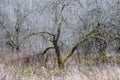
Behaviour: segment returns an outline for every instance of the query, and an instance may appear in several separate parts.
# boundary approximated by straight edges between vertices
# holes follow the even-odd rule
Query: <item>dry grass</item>
[[[16,56],[12,55],[16,53],[9,53],[9,56],[7,52],[4,52],[4,55],[1,55],[0,68],[0,80],[120,80],[120,65],[113,61],[112,63],[106,63],[108,62],[97,64],[96,66],[95,62],[97,61],[92,61],[96,59],[91,59],[91,58],[87,60],[82,59],[78,59],[78,54],[77,57],[75,53],[72,58],[70,58],[66,64],[65,70],[63,71],[59,71],[56,64],[54,60],[55,58],[54,54],[50,55],[48,62],[44,65],[41,65],[41,61],[39,62],[33,63],[29,65],[21,64],[21,60],[16,61],[14,62],[16,63],[12,64],[8,61]],[[22,53],[24,53],[24,54],[28,53],[27,51]],[[110,59],[112,58],[109,55]],[[54,62],[55,64],[53,64]]]
[[[76,66],[70,66],[69,69],[64,70],[66,71],[59,71],[56,69],[50,70],[46,69],[43,67],[39,67],[39,65],[26,67],[14,66],[6,66],[3,64],[1,64],[0,67],[0,80],[120,80],[120,67],[117,65],[110,65],[106,64],[108,65],[103,64],[105,65],[93,66],[78,66],[80,67]]]

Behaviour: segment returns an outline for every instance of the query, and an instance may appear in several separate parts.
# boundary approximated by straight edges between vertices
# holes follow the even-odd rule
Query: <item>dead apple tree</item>
[[[58,44],[60,39],[61,31],[62,27],[65,27],[61,25],[64,23],[61,21],[60,21],[62,16],[62,12],[66,6],[65,3],[64,5],[63,3],[61,8],[58,8],[59,4],[59,0],[58,2],[56,1],[53,7],[54,11],[54,22],[55,20],[54,24],[55,22],[55,27],[57,27],[57,31],[56,33],[46,32],[48,31],[44,32],[39,32],[40,34],[47,35],[51,37],[50,40],[50,42],[54,45],[52,46],[51,46],[45,49],[42,54],[43,56],[48,50],[53,49],[54,49],[57,57],[57,61],[59,69],[64,69],[65,62],[72,56],[78,47],[80,45],[87,41],[91,38],[95,37],[100,39],[104,41],[103,42],[107,43],[106,38],[105,40],[105,35],[109,35],[104,32],[101,32],[101,28],[100,30],[101,24],[99,24],[99,21],[95,28],[91,29],[90,31],[85,34],[85,36],[74,45],[69,53],[63,58],[61,54],[62,54],[62,51],[60,49],[60,45]],[[102,49],[101,51],[103,51]]]

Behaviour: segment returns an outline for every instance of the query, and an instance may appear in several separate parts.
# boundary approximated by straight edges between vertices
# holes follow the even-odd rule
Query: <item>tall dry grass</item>
[[[21,60],[17,60],[16,61],[17,57],[16,53],[7,52],[3,52],[1,53],[0,62],[0,80],[120,80],[120,68],[119,64],[114,61],[113,60],[111,64],[108,60],[108,62],[101,62],[98,64],[94,63],[98,60],[92,57],[87,59],[87,60],[83,58],[83,56],[76,53],[69,59],[65,65],[65,70],[61,71],[60,72],[57,66],[56,59],[54,52],[49,53],[48,61],[43,65],[40,65],[44,63],[41,62],[44,62],[43,59],[36,59],[28,64],[22,59]],[[27,51],[23,51],[20,53],[19,54],[26,57],[26,55],[33,54],[29,51],[25,50]],[[65,54],[67,51],[62,52]],[[32,59],[34,58],[30,57],[32,61]],[[110,57],[109,55],[110,59],[113,59]],[[119,56],[118,59],[116,60],[119,60]],[[36,58],[38,58],[37,56]],[[25,64],[22,64],[23,63]]]
[[[120,80],[120,67],[117,65],[110,65],[106,64],[108,65],[103,64],[105,65],[95,66],[88,66],[90,67],[83,65],[82,67],[82,65],[78,67],[79,66],[71,66],[67,69],[64,71],[58,71],[57,69],[49,70],[43,67],[39,67],[39,65],[26,67],[14,66],[6,66],[3,64],[1,64],[0,67],[0,80]]]

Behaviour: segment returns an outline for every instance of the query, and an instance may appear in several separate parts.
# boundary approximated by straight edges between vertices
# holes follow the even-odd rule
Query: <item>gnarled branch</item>
[[[47,34],[51,36],[55,36],[56,35],[49,32],[40,32],[38,33]]]
[[[95,31],[95,29],[92,30],[81,40],[73,47],[71,51],[63,60],[63,65],[68,59],[69,58],[73,55],[75,51],[78,47],[78,46],[87,40],[93,35],[94,35]]]
[[[43,56],[48,50],[56,48],[54,47],[49,47],[45,49],[42,54]]]

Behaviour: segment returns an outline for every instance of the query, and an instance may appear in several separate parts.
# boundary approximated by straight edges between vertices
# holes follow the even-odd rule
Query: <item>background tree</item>
[[[21,49],[24,45],[26,41],[28,41],[30,36],[28,35],[32,34],[31,30],[33,29],[30,28],[32,20],[31,22],[30,18],[30,14],[34,11],[32,11],[32,7],[31,9],[27,8],[27,5],[20,5],[23,3],[19,1],[12,1],[12,4],[14,4],[11,9],[10,15],[11,14],[13,19],[11,20],[14,21],[9,24],[12,24],[8,26],[6,25],[2,26],[4,27],[4,31],[6,32],[4,36],[6,36],[7,42],[6,40],[7,45],[11,47],[13,51],[15,49],[17,51],[21,50]],[[8,16],[7,14],[6,18]]]

